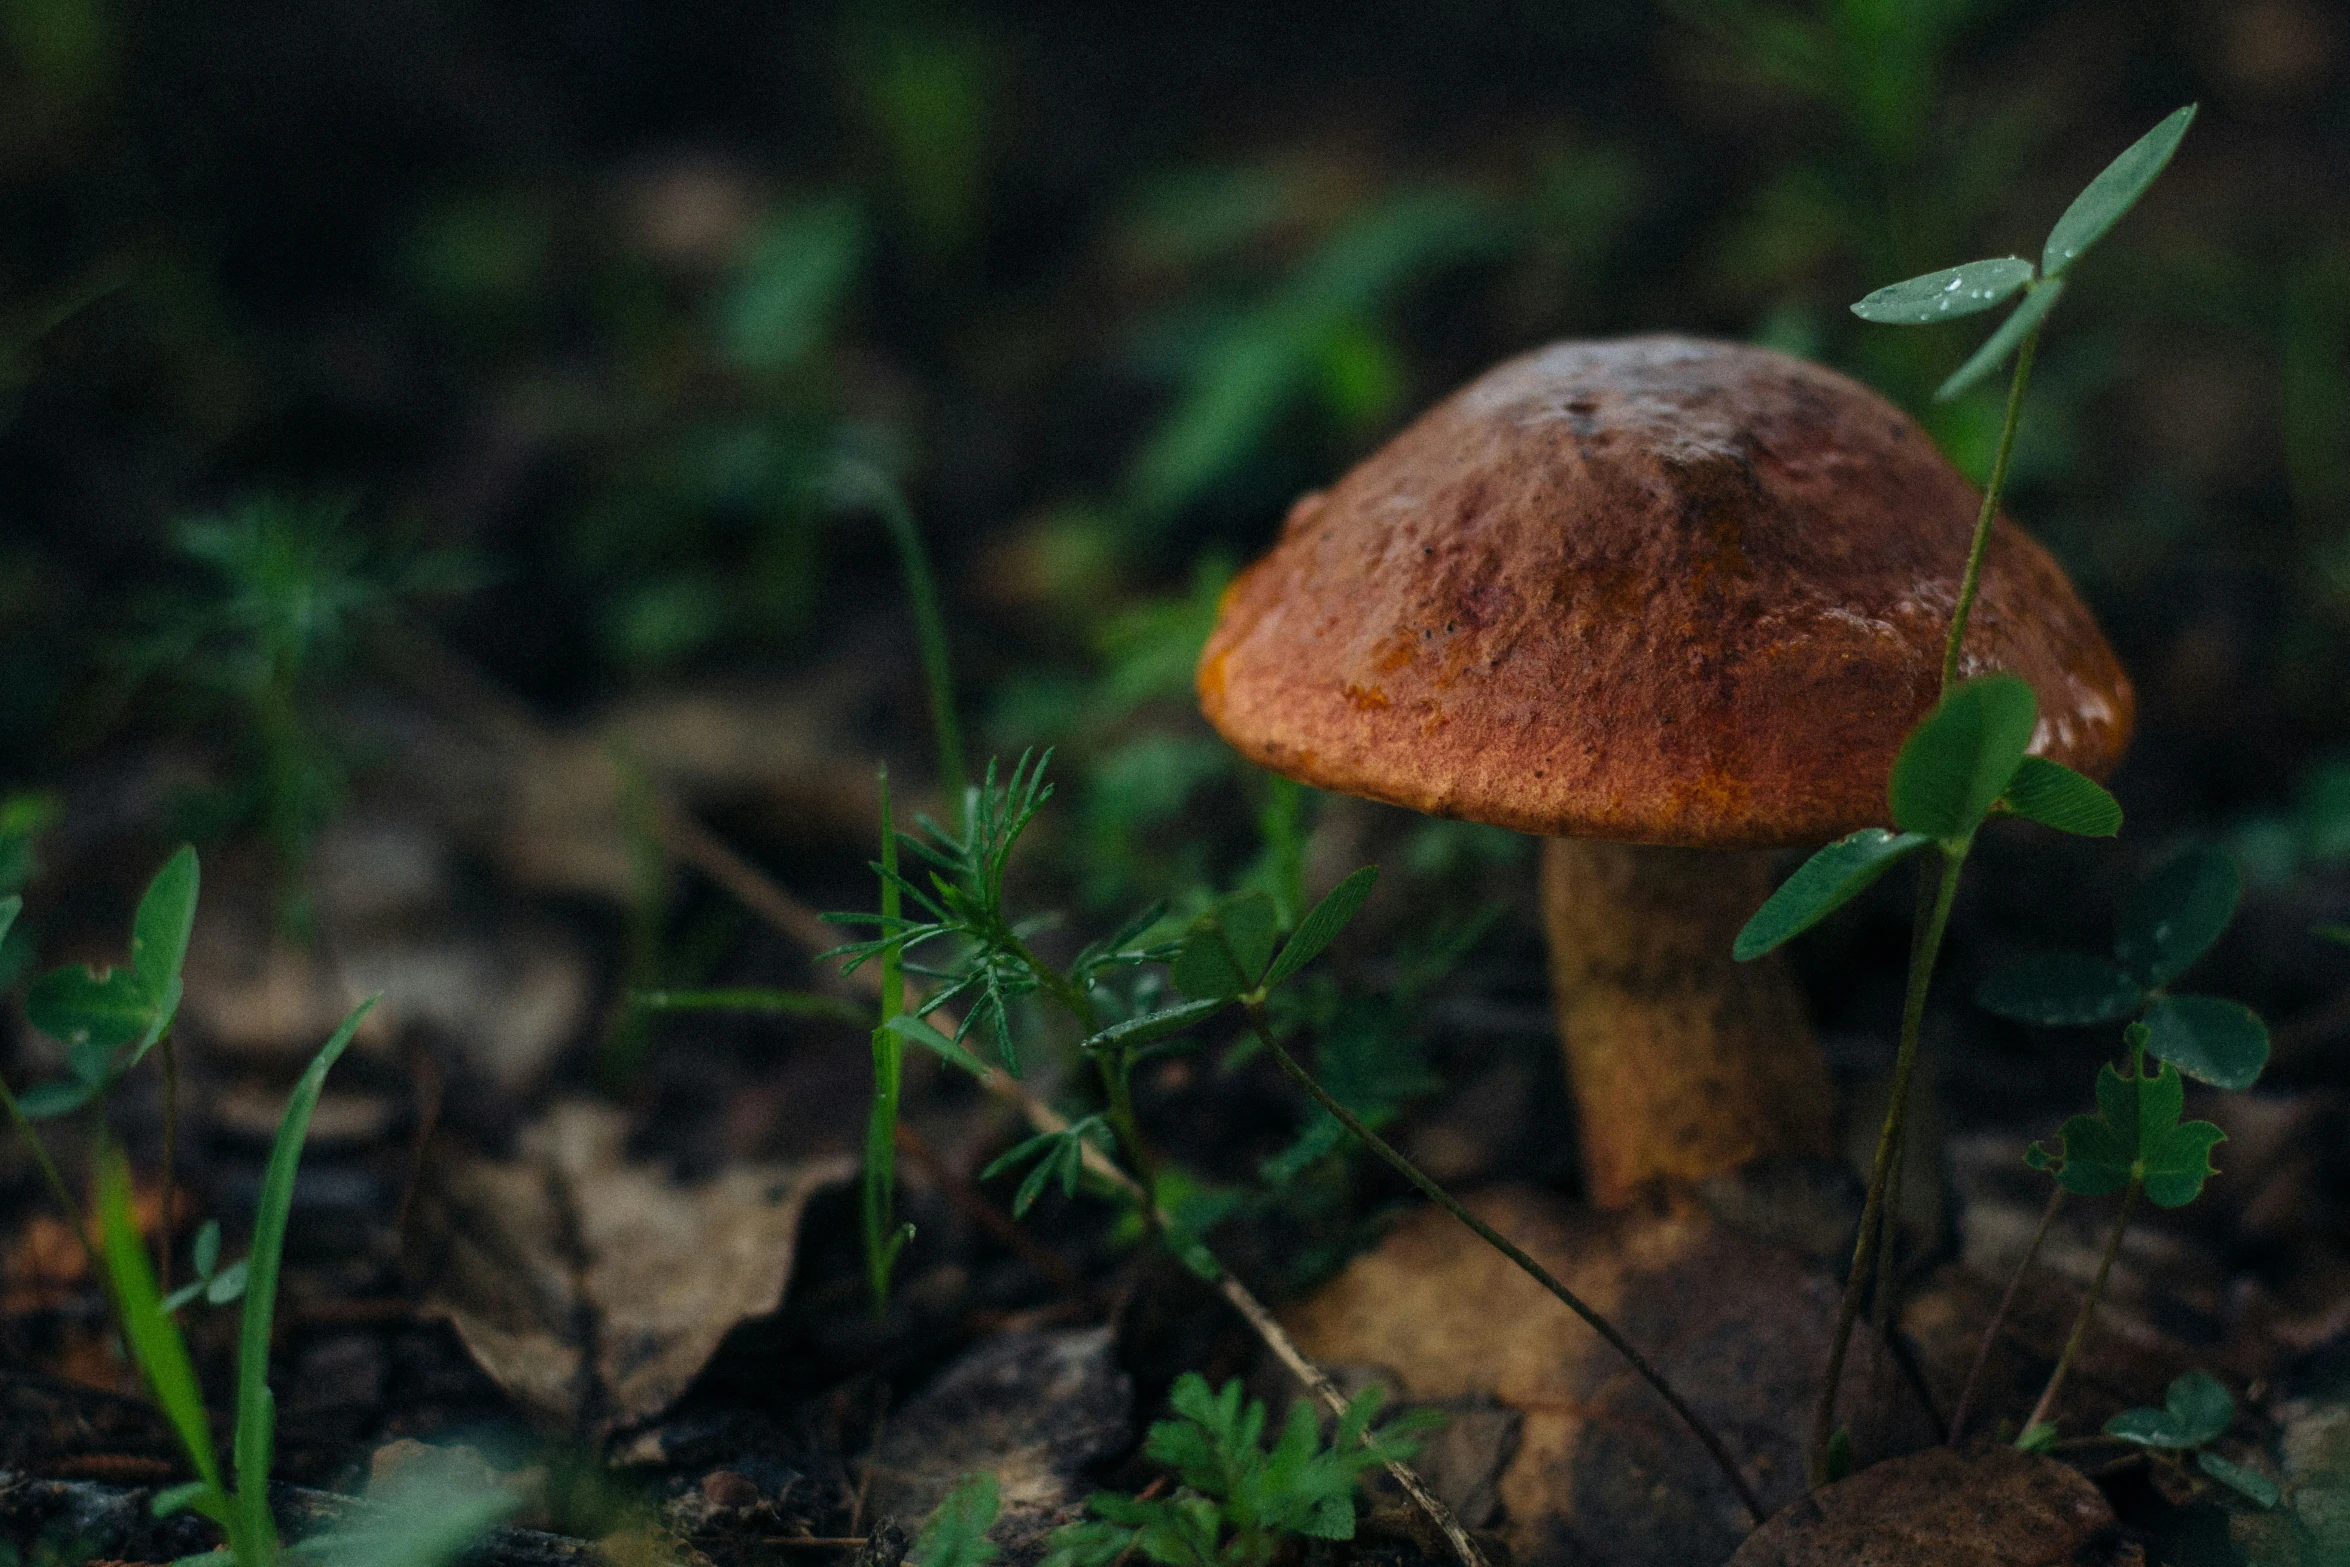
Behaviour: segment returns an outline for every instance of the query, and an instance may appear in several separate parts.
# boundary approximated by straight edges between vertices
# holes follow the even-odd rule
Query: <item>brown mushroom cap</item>
[[[1315,786],[1535,833],[1719,848],[1816,842],[1886,820],[1885,780],[1902,739],[1937,697],[1942,648],[1981,497],[1905,413],[1847,377],[1761,348],[1669,336],[1557,344],[1498,366],[1432,410],[1331,488],[1298,501],[1275,547],[1231,584],[1196,675],[1203,711],[1229,742],[1264,766]],[[1961,672],[2013,671],[2035,687],[2042,709],[2033,751],[2100,777],[2119,759],[2134,718],[2133,690],[2090,615],[2048,553],[2002,518],[1993,534]]]

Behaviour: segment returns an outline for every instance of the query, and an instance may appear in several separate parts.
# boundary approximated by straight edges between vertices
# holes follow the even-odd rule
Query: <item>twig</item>
[[[1960,1443],[1970,1408],[1998,1336],[2012,1310],[2023,1283],[2064,1204],[2067,1193],[2063,1186],[2056,1184],[2026,1250],[2011,1277],[1992,1318],[1986,1326],[1952,1417],[1947,1443],[1954,1448]]]
[[[1648,1360],[1608,1320],[1557,1279],[1533,1257],[1474,1214],[1386,1142],[1325,1089],[1295,1060],[1267,1026],[1260,1003],[1246,1008],[1254,1034],[1285,1070],[1326,1111],[1423,1194],[1518,1266],[1598,1333],[1671,1408],[1718,1466],[1758,1526],[1768,1515],[1722,1440]]]

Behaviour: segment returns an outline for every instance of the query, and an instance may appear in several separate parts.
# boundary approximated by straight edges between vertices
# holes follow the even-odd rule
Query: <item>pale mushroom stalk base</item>
[[[1689,1186],[1771,1157],[1833,1157],[1833,1089],[1792,976],[1776,954],[1747,964],[1732,959],[1734,935],[1775,888],[1775,859],[1768,851],[1715,851],[1552,837],[1544,842],[1541,883],[1556,1013],[1581,1131],[1590,1202],[1604,1210],[1630,1207],[1652,1186]]]

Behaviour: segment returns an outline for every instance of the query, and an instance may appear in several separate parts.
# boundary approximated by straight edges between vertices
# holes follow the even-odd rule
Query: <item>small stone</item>
[[[720,1469],[705,1476],[699,1485],[703,1500],[713,1510],[746,1511],[759,1505],[763,1499],[758,1487],[746,1477],[732,1470]]]
[[[2100,1491],[2080,1472],[2055,1460],[1999,1445],[1962,1452],[1937,1446],[1874,1466],[1794,1502],[1749,1536],[1726,1567],[1847,1567],[1875,1563],[1924,1567],[2143,1567],[2143,1552],[2122,1537],[2115,1514]]]

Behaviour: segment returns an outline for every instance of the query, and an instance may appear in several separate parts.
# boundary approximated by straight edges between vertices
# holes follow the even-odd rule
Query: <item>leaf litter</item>
[[[836,1155],[789,1163],[742,1163],[700,1183],[681,1184],[660,1166],[627,1158],[628,1117],[612,1107],[565,1100],[520,1132],[513,1160],[492,1159],[444,1144],[428,1162],[402,1251],[425,1313],[445,1317],[479,1366],[538,1421],[556,1429],[613,1431],[657,1416],[685,1391],[735,1325],[777,1311],[791,1279],[801,1221],[812,1196],[854,1177],[854,1161]]]

